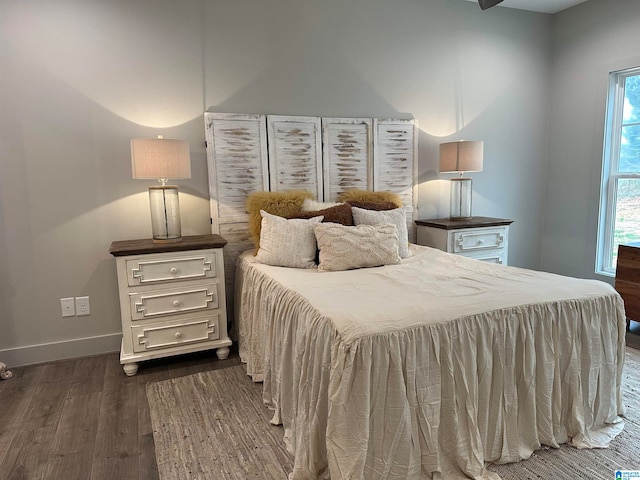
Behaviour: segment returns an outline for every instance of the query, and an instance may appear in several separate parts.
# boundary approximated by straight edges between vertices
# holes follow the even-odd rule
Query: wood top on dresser
[[[216,234],[204,234],[206,235],[184,236],[180,242],[162,243],[154,243],[152,239],[143,239],[116,241],[112,242],[109,253],[114,256],[123,256],[141,254],[160,253],[193,250],[216,248],[222,248],[228,243],[224,238]]]
[[[475,216],[467,219],[453,220],[449,218],[441,218],[415,221],[416,225],[425,226],[447,230],[451,230],[467,228],[487,227],[509,225],[515,221],[508,219],[488,217]]]

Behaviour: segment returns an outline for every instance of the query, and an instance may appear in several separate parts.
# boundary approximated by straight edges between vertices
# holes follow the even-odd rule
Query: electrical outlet
[[[89,296],[85,296],[81,297],[75,297],[75,310],[77,316],[83,316],[90,315],[90,307]]]
[[[66,317],[75,316],[76,312],[75,313],[75,308],[74,297],[64,298],[60,299],[62,317]]]

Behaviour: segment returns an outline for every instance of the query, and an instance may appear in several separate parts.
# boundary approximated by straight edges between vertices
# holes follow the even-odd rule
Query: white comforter
[[[568,442],[579,448],[605,447],[622,429],[621,375],[624,361],[625,316],[622,300],[609,284],[489,264],[423,247],[412,246],[413,255],[399,265],[339,272],[281,268],[259,264],[247,253],[239,260],[236,296],[240,355],[254,381],[264,381],[264,400],[275,409],[273,422],[284,424],[286,441],[296,460],[290,479],[495,479],[500,477],[485,470],[485,462],[512,462],[527,458],[542,445],[556,446]]]

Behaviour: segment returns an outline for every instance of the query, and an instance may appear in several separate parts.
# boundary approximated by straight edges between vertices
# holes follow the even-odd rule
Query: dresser
[[[227,358],[231,343],[227,331],[223,250],[226,240],[219,235],[209,234],[183,237],[182,241],[173,243],[154,243],[151,239],[116,241],[111,244],[110,252],[116,259],[122,329],[123,333],[120,358],[125,373],[129,376],[136,375],[140,361],[215,348],[219,359]]]
[[[509,227],[514,220],[489,217],[473,217],[465,220],[452,220],[448,218],[443,218],[415,221],[417,228],[417,234],[416,239],[418,244],[428,246],[452,253],[484,261],[507,265],[508,261],[508,245]]]
[[[615,281],[615,288],[624,301],[626,315],[629,320],[640,321],[640,243],[633,243],[626,245],[619,245]]]

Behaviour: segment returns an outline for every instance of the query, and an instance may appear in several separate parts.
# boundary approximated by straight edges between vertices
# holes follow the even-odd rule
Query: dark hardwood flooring
[[[0,382],[0,480],[154,480],[158,477],[149,411],[145,390],[146,383],[240,364],[237,352],[233,347],[227,360],[218,360],[213,351],[170,357],[141,363],[137,375],[128,378],[122,370],[117,353],[10,369],[15,375],[9,380]],[[640,348],[640,323],[627,333],[628,346]]]
[[[213,351],[170,357],[141,363],[137,375],[128,378],[123,371],[116,353],[10,369],[14,378],[0,382],[0,480],[151,480],[158,479],[153,438],[145,387],[146,383],[240,364],[237,351],[233,349],[228,359],[219,361]]]

